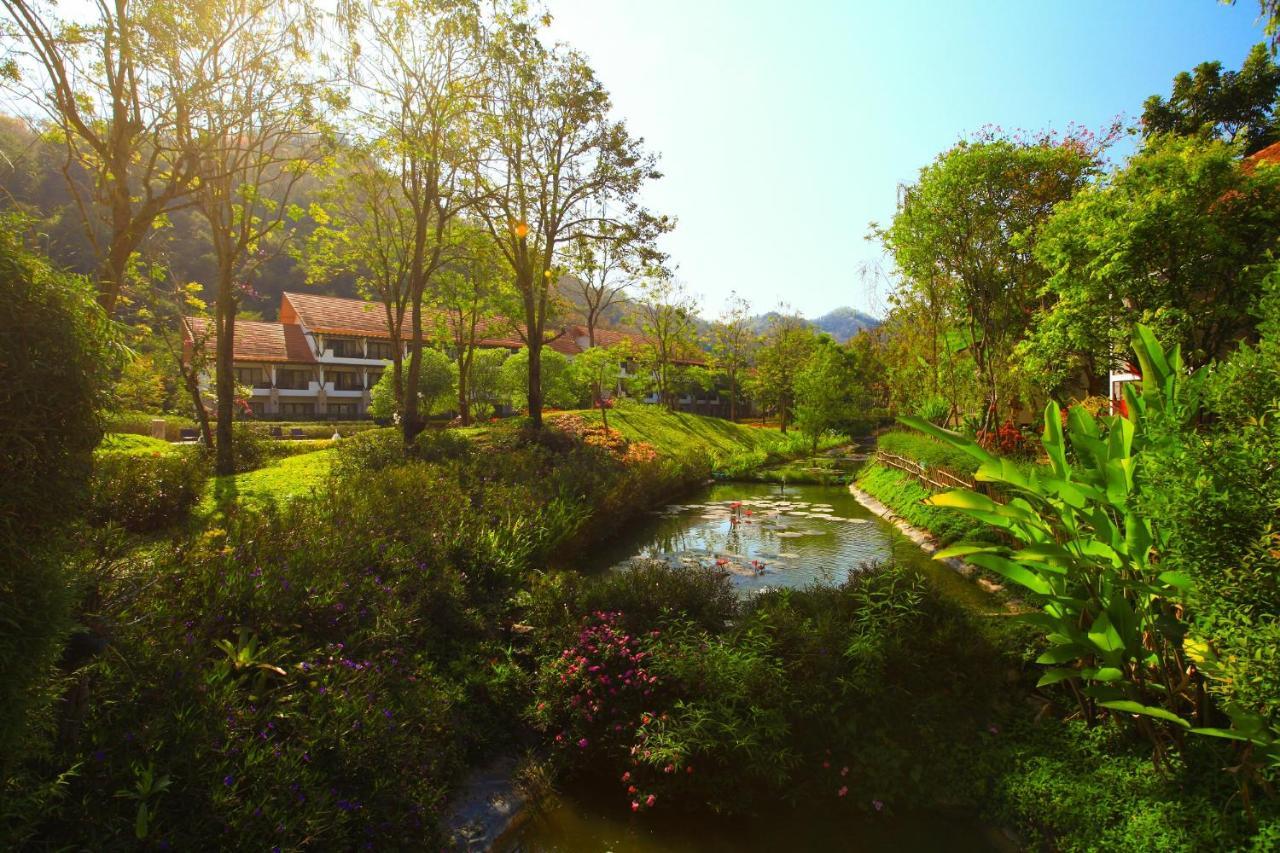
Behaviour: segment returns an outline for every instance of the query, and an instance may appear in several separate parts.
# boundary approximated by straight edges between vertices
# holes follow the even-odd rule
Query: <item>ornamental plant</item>
[[[1208,701],[1203,678],[1214,675],[1215,657],[1211,645],[1199,635],[1187,597],[1193,583],[1187,575],[1165,569],[1160,559],[1168,544],[1168,532],[1157,518],[1145,517],[1139,508],[1143,482],[1138,474],[1147,457],[1159,455],[1171,430],[1185,428],[1199,412],[1199,375],[1187,375],[1178,346],[1166,354],[1147,327],[1137,326],[1132,341],[1143,375],[1140,387],[1125,386],[1126,414],[1100,417],[1079,406],[1070,409],[1065,428],[1057,403],[1047,404],[1041,443],[1050,463],[1049,472],[1022,469],[1007,458],[995,456],[970,439],[918,418],[904,417],[903,422],[967,452],[979,462],[976,480],[996,484],[1011,498],[1003,504],[975,491],[960,489],[932,496],[928,503],[956,509],[1005,533],[1014,545],[964,542],[937,553],[939,560],[958,555],[1023,587],[1039,610],[1019,617],[1042,630],[1049,645],[1036,661],[1048,667],[1037,686],[1065,685],[1084,719],[1092,724],[1104,715],[1129,722],[1151,742],[1158,767],[1171,747],[1180,747],[1187,733],[1231,739],[1240,745],[1237,775],[1247,808],[1250,781],[1266,786],[1263,767],[1280,767],[1280,734],[1273,723],[1253,711],[1228,703],[1216,710]],[[1225,712],[1230,728],[1212,725]]]

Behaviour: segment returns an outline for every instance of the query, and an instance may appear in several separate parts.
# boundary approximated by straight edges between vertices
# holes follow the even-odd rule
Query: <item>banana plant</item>
[[[1187,631],[1182,604],[1191,579],[1160,567],[1161,530],[1137,510],[1137,465],[1141,454],[1160,435],[1159,424],[1194,413],[1193,380],[1187,377],[1178,348],[1166,354],[1148,330],[1140,326],[1132,338],[1144,374],[1140,391],[1126,386],[1127,415],[1093,416],[1081,407],[1071,408],[1065,420],[1056,402],[1045,406],[1042,444],[1050,466],[1027,470],[978,446],[973,440],[917,418],[901,418],[903,422],[972,455],[979,463],[976,480],[996,484],[1010,498],[1004,504],[974,490],[959,489],[932,496],[930,504],[953,508],[1002,530],[1011,544],[961,543],[938,553],[940,559],[958,555],[1023,587],[1040,610],[1022,616],[1043,631],[1050,645],[1037,661],[1049,667],[1039,682],[1041,686],[1064,682],[1071,690],[1085,718],[1093,723],[1100,707],[1130,717],[1155,746],[1157,763],[1170,736],[1177,741],[1190,726],[1187,717],[1204,721],[1203,695],[1181,645]]]

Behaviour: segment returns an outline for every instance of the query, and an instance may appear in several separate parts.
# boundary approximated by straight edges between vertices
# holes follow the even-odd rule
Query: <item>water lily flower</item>
[[[838,797],[842,798],[846,796],[848,792],[848,786],[843,786],[837,791]]]
[[[656,797],[654,794],[650,794],[646,799],[646,805],[649,807],[653,807],[656,801]]]

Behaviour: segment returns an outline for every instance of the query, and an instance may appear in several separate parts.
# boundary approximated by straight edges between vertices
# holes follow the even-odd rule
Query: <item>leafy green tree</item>
[[[858,352],[838,344],[827,335],[818,338],[810,356],[795,378],[795,423],[802,433],[811,438],[815,455],[820,437],[827,432],[841,432],[851,435],[865,419],[872,402],[872,392],[860,370]]]
[[[593,406],[598,405],[600,409],[603,427],[608,430],[607,410],[609,403],[606,389],[611,390],[617,386],[622,366],[631,355],[629,345],[620,345],[613,347],[598,346],[589,348],[575,357],[572,363],[572,370],[580,386],[590,389]]]
[[[652,281],[646,288],[645,297],[638,306],[644,340],[640,348],[641,377],[646,377],[662,405],[674,409],[676,398],[676,387],[680,380],[680,374],[697,351],[697,304],[682,285],[668,278]]]
[[[891,226],[878,232],[908,287],[939,286],[949,288],[948,308],[967,332],[968,350],[986,387],[981,429],[993,429],[1005,400],[1013,347],[1022,335],[1046,275],[1033,256],[1040,231],[1056,205],[1074,196],[1098,170],[1097,144],[1090,138],[1070,137],[1065,140],[1044,136],[1028,142],[999,138],[960,142],[922,170],[919,181],[904,192]]]
[[[457,368],[452,359],[440,350],[428,347],[422,350],[421,368],[418,374],[417,394],[414,401],[415,409],[428,414],[436,414],[446,411],[456,392],[457,380]],[[369,413],[376,418],[383,419],[395,416],[403,417],[403,409],[398,400],[391,371],[384,371],[371,391]]]
[[[762,336],[756,354],[756,367],[748,389],[763,411],[774,411],[779,415],[781,432],[785,433],[794,410],[796,395],[796,381],[807,363],[816,342],[816,337],[810,326],[798,315],[790,314],[784,309],[775,313],[772,323]]]
[[[70,165],[64,172],[75,203],[70,206],[81,219],[97,260],[100,301],[110,315],[133,280],[138,253],[166,215],[187,204],[197,183],[198,161],[176,144],[190,135],[191,100],[208,90],[209,78],[191,73],[182,60],[199,27],[200,17],[183,14],[187,8],[157,0],[88,4],[89,20],[64,21],[53,4],[31,0],[6,0],[4,7],[13,26],[12,52],[7,54],[9,88],[34,110],[31,121],[47,120],[65,146]]]
[[[321,98],[320,88],[295,73],[290,57],[301,63],[304,43],[313,25],[307,13],[280,0],[216,0],[190,36],[196,48],[184,72],[210,81],[189,104],[191,130],[185,155],[199,162],[195,205],[207,224],[214,262],[215,385],[217,405],[215,470],[221,475],[235,473],[233,423],[236,399],[234,364],[235,323],[241,298],[265,263],[283,252],[293,232],[288,225],[302,214],[291,201],[304,176],[325,154],[325,141],[319,134],[311,100]]]
[[[1159,135],[1197,136],[1241,143],[1245,154],[1250,154],[1280,140],[1280,70],[1263,43],[1251,48],[1239,71],[1223,71],[1221,61],[1203,62],[1190,72],[1181,72],[1173,80],[1171,94],[1167,101],[1159,95],[1152,95],[1145,101],[1142,119],[1142,132],[1148,141]]]
[[[541,381],[544,401],[547,405],[558,408],[575,408],[588,394],[572,371],[569,358],[556,350],[548,348],[542,354]],[[527,400],[527,385],[530,354],[527,346],[507,358],[502,366],[500,384],[505,402],[514,409],[519,409]]]
[[[1066,370],[1082,369],[1094,376],[1105,376],[1113,355],[1125,349],[1125,331],[1138,321],[1151,326],[1165,343],[1180,343],[1187,363],[1196,367],[1224,353],[1254,327],[1253,311],[1280,235],[1280,168],[1264,165],[1254,170],[1242,170],[1232,146],[1216,141],[1168,138],[1146,148],[1106,183],[1088,189],[1060,207],[1043,230],[1036,257],[1049,273],[1045,289],[1048,307],[1036,317],[1034,329],[1022,349],[1031,373],[1039,373],[1048,388],[1060,382]]]
[[[351,131],[363,134],[382,167],[391,175],[397,199],[394,209],[404,213],[403,226],[409,239],[400,245],[408,260],[403,286],[408,306],[410,352],[405,387],[415,387],[424,363],[427,334],[425,311],[437,273],[449,261],[454,223],[474,202],[465,185],[478,156],[477,122],[483,97],[482,44],[479,16],[474,4],[445,0],[364,0],[340,5],[340,24],[346,37],[346,79],[354,89]],[[416,409],[416,396],[406,395],[401,426],[407,449],[424,425]]]
[[[751,325],[750,303],[735,293],[730,296],[719,318],[713,325],[711,331],[711,348],[712,362],[727,380],[730,409],[730,420],[737,420],[737,404],[741,391],[742,377],[750,365],[756,341]]]
[[[502,368],[509,355],[507,350],[499,348],[476,349],[470,365],[470,377],[467,385],[470,409],[476,417],[482,419],[490,416],[502,402]]]

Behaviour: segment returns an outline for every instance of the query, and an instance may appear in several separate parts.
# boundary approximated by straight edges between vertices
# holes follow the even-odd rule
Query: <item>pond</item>
[[[866,563],[891,560],[925,573],[945,594],[979,610],[989,611],[993,606],[988,597],[950,569],[938,564],[892,526],[860,505],[845,486],[716,483],[646,517],[588,556],[581,567],[588,571],[608,571],[626,566],[634,558],[662,559],[676,565],[713,567],[725,572],[744,597],[768,588],[840,583]],[[1016,849],[1000,832],[970,820],[938,814],[874,815],[815,813],[780,804],[776,811],[753,818],[723,819],[707,814],[661,814],[635,816],[614,799],[589,790],[567,792],[540,807],[504,849],[524,853],[603,851],[626,853],[805,850],[996,851]]]
[[[725,572],[743,596],[776,587],[803,587],[814,583],[839,584],[865,564],[890,560],[914,567],[952,597],[984,609],[991,605],[975,586],[932,559],[892,526],[859,504],[845,486],[728,482],[709,486],[642,518],[583,558],[579,567],[589,572],[625,567],[634,558],[662,559],[675,565],[704,566]]]
[[[502,850],[506,853],[586,853],[590,851],[617,853],[769,853],[782,850],[811,851],[857,850],[908,853],[945,850],[949,853],[1003,853],[1017,848],[998,831],[969,820],[932,814],[901,814],[890,817],[849,814],[818,814],[783,808],[774,813],[745,818],[695,814],[652,814],[639,817],[616,808],[616,803],[599,802],[592,794],[581,792],[559,796],[536,811]]]

